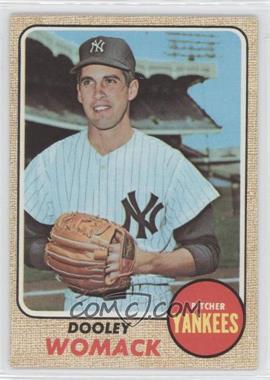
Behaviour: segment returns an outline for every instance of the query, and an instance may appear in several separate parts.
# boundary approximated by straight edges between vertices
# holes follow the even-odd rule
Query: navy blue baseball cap
[[[103,36],[99,36],[90,39],[86,41],[80,46],[79,51],[79,55],[80,61],[71,69],[71,73],[76,73],[84,66],[91,64],[99,64],[109,66],[128,71],[130,71],[135,74],[136,61],[133,54],[131,49],[127,43],[123,39],[119,38],[107,37]]]

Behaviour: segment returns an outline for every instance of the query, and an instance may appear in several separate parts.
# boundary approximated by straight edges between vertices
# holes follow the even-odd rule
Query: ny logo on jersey
[[[128,197],[121,201],[124,207],[126,215],[125,221],[123,227],[130,231],[131,217],[138,223],[138,227],[137,238],[146,238],[146,228],[153,234],[158,230],[155,223],[155,219],[158,213],[165,206],[161,203],[157,204],[158,198],[157,196],[151,193],[150,199],[148,203],[143,210],[140,210],[135,195],[135,191],[128,193]],[[150,213],[149,220],[145,220],[148,213]]]
[[[103,49],[105,42],[106,41],[100,40],[96,40],[92,42],[91,45],[90,53],[96,53],[100,52],[103,53],[104,51],[104,47]]]

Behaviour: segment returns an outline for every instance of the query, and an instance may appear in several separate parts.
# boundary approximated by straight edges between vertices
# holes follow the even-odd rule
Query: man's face
[[[138,90],[138,81],[134,80],[127,86],[123,72],[119,69],[102,65],[89,65],[82,68],[81,72],[80,81],[77,86],[78,96],[78,100],[82,105],[90,126],[96,127],[97,129],[104,130],[110,129],[118,125],[129,122],[129,102],[136,97]]]

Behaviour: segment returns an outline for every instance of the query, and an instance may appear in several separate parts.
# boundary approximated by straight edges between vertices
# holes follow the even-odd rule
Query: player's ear
[[[128,91],[128,100],[131,101],[137,96],[139,88],[139,83],[137,79],[135,79],[130,83]]]
[[[76,85],[77,91],[77,98],[80,103],[82,103],[81,91],[80,90],[80,86],[77,82],[77,87]]]

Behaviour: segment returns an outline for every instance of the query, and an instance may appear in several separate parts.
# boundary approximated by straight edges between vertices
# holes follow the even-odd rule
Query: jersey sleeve
[[[46,224],[53,224],[55,220],[54,210],[52,196],[50,177],[48,170],[45,163],[46,162],[46,158],[44,154],[41,154],[37,156],[30,162],[25,170],[24,183],[24,207],[28,214],[29,214],[36,220],[41,223]]]
[[[219,196],[219,194],[209,181],[183,156],[178,157],[178,162],[172,176],[171,184],[168,191],[167,204],[167,221],[172,229],[174,229],[182,226],[196,216],[210,203]]]

